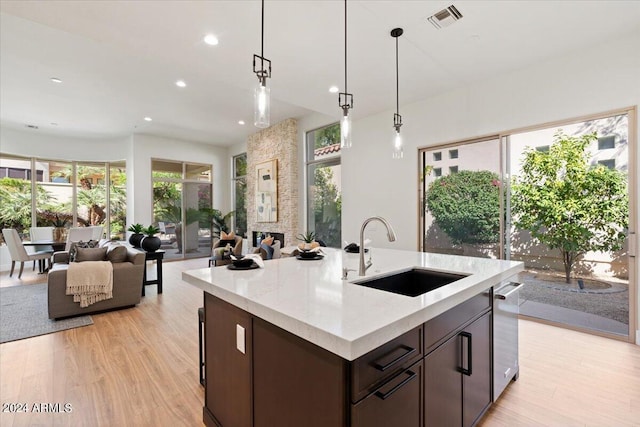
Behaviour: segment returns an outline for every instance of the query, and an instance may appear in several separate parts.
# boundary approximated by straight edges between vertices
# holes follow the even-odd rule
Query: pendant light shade
[[[254,97],[254,126],[261,128],[267,128],[270,124],[270,89],[260,81],[259,81],[255,88]]]
[[[400,131],[402,124],[402,117],[399,113],[399,83],[398,60],[398,39],[403,33],[403,28],[396,28],[391,31],[391,36],[395,38],[396,44],[396,112],[394,115],[394,123],[393,127],[395,128],[393,143],[393,152],[392,157],[395,159],[403,159],[403,142]]]
[[[341,148],[350,148],[352,145],[352,128],[351,119],[349,115],[349,110],[353,108],[353,95],[349,93],[347,89],[347,0],[344,0],[344,8],[345,26],[344,30],[345,50],[345,71],[344,69],[345,79],[344,92],[339,92],[339,105],[342,110],[342,118],[340,123],[341,131]]]
[[[267,78],[271,78],[271,61],[264,57],[264,0],[262,0],[261,42],[261,55],[254,54],[253,59],[253,71],[259,80],[254,93],[254,126],[261,128],[266,128],[270,126],[270,90],[266,84]]]

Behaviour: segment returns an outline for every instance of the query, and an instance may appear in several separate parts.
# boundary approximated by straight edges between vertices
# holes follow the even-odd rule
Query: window
[[[548,145],[545,145],[537,147],[535,149],[540,152],[548,152],[550,148],[550,146]]]
[[[435,178],[436,177],[440,177],[442,174],[442,169],[440,168],[434,168],[433,170]]]
[[[15,228],[21,233],[26,234],[31,226],[51,226],[62,228],[78,226],[103,225],[108,238],[124,239],[124,232],[126,205],[126,185],[125,162],[103,163],[93,163],[65,162],[34,158],[15,157],[0,155],[0,192],[3,202],[0,211],[0,225],[4,228]],[[105,183],[110,171],[117,169],[121,171],[116,185],[105,187]],[[32,176],[35,176],[35,194],[32,195]]]
[[[458,150],[456,149],[451,149],[453,150],[449,150],[449,158],[452,159],[457,159],[458,157]]]
[[[615,164],[615,159],[608,159],[604,160],[599,160],[597,164],[602,165],[610,169],[615,169],[616,163]]]
[[[458,172],[458,166],[452,166],[450,167],[449,168],[449,172],[450,174],[454,174]]]
[[[247,228],[246,192],[247,188],[246,178],[247,172],[247,154],[244,153],[233,157],[233,172],[232,179],[234,184],[232,189],[233,193],[234,227],[236,235],[246,236]]]
[[[442,153],[440,152],[437,152],[433,153],[433,160],[436,161],[441,161],[442,157]]]
[[[609,136],[599,137],[598,140],[598,150],[602,150],[615,148],[615,139],[616,139],[615,135],[607,135]]]
[[[341,247],[341,173],[340,150],[340,123],[336,123],[307,133],[306,138],[307,199],[307,230],[316,232],[316,239],[320,240],[330,247]]]

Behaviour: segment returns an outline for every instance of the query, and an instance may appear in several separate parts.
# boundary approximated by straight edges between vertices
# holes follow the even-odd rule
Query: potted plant
[[[147,252],[155,252],[160,248],[161,244],[161,239],[155,236],[160,230],[156,226],[150,225],[142,230],[144,236],[140,243],[141,247]]]
[[[137,223],[129,226],[127,230],[133,233],[129,238],[129,242],[134,248],[139,248],[141,241],[144,236],[143,232],[144,228],[142,224]]]
[[[68,230],[66,226],[68,222],[64,215],[57,213],[55,213],[53,218],[51,222],[54,228],[53,233],[53,240],[57,242],[62,242],[66,241],[67,234]]]
[[[312,249],[312,245],[315,240],[316,235],[315,232],[311,231],[307,231],[306,233],[302,233],[297,236],[296,238],[304,242],[302,246],[303,251],[304,250],[308,250]]]

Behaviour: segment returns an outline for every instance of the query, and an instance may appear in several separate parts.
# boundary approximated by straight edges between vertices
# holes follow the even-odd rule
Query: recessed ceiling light
[[[204,42],[209,45],[218,45],[219,41],[217,37],[216,36],[212,34],[209,34],[204,37]]]
[[[186,83],[182,80],[177,80],[175,84],[179,87],[182,88],[186,87]]]
[[[332,86],[329,88],[329,92],[332,93],[338,93],[339,89],[337,86]]]
[[[50,80],[55,83],[62,83],[62,80],[60,78],[52,77]]]
[[[148,122],[151,122],[152,120],[152,118],[150,117],[145,117],[144,120]]]
[[[238,123],[240,125],[245,125],[245,122],[243,120],[239,120]]]

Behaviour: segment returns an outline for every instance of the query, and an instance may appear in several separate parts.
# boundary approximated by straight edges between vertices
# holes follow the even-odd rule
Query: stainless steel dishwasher
[[[494,381],[493,396],[495,402],[513,378],[515,381],[519,374],[518,349],[518,325],[519,303],[519,291],[524,284],[510,281],[500,283],[494,291],[493,324],[494,328],[493,345]]]

